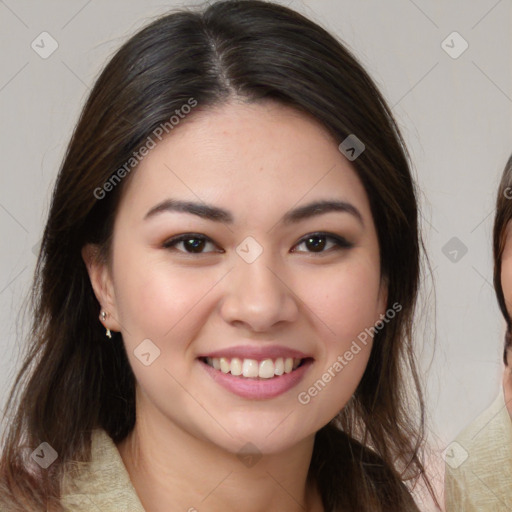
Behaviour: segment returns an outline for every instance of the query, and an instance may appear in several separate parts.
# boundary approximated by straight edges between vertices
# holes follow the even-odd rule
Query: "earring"
[[[107,313],[105,311],[101,311],[101,312],[100,316],[102,321],[105,321],[107,317]],[[106,335],[110,340],[112,337],[112,335],[110,329],[106,328]]]

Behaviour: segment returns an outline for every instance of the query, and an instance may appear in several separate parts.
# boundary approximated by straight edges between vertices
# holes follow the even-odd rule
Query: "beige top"
[[[130,480],[128,473],[117,448],[110,436],[103,429],[95,429],[92,434],[91,455],[91,462],[86,465],[79,478],[64,482],[61,500],[66,512],[145,512],[143,507]]]
[[[500,393],[490,407],[483,412],[476,420],[463,430],[446,451],[445,494],[446,512],[512,512],[512,422],[507,410],[502,389]]]

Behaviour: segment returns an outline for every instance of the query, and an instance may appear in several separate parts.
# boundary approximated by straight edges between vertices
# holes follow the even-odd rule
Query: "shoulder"
[[[117,448],[107,432],[101,429],[97,429],[92,432],[91,443],[91,460],[86,463],[74,463],[74,470],[66,474],[62,485],[61,500],[65,510],[76,512],[86,512],[98,510],[105,512],[145,512],[139,500]]]
[[[502,389],[490,406],[485,410],[457,436],[456,440],[449,445],[445,453],[445,496],[447,511],[481,511],[492,510],[496,512],[503,510],[509,510],[512,505],[512,493],[509,488],[512,480],[512,423],[505,405]]]

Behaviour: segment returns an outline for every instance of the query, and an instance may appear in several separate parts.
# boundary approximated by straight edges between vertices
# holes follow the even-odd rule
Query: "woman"
[[[493,403],[462,431],[452,447],[454,457],[446,459],[445,492],[446,512],[498,512],[508,510],[512,508],[512,420],[512,252],[511,222],[512,218],[512,155],[506,164],[499,187],[497,198],[493,234],[494,274],[494,285],[499,306],[506,322],[505,344],[503,353],[504,369],[500,390]]]
[[[371,511],[418,511],[409,491],[420,479],[431,489],[422,463],[423,401],[414,361],[411,333],[418,284],[420,243],[417,206],[405,146],[388,107],[370,78],[348,51],[320,27],[286,7],[259,1],[215,2],[203,12],[182,11],[162,17],[131,38],[110,61],[93,88],[74,133],[58,177],[38,263],[34,292],[35,310],[32,345],[9,402],[15,415],[5,440],[1,467],[2,497],[7,510],[167,510],[231,510],[242,505],[246,510]],[[419,404],[419,424],[410,407]]]

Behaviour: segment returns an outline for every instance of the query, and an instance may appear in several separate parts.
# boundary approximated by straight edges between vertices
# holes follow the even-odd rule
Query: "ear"
[[[87,244],[82,249],[81,253],[96,297],[101,306],[101,309],[107,313],[106,319],[101,321],[104,326],[112,331],[120,331],[121,327],[117,319],[118,314],[113,282],[110,270],[107,264],[100,256],[99,246],[93,244]]]

